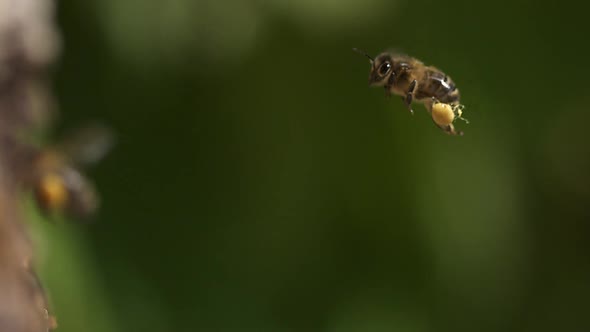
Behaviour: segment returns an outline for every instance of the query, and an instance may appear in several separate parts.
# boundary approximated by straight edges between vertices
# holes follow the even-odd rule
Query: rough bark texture
[[[33,251],[21,213],[20,195],[23,171],[28,165],[19,157],[29,153],[22,142],[27,133],[46,124],[50,114],[50,94],[44,83],[44,77],[48,66],[54,59],[58,52],[59,44],[53,24],[53,2],[49,0],[0,0],[0,332],[33,332],[48,331],[52,325],[52,320],[48,314],[44,293],[33,269]]]

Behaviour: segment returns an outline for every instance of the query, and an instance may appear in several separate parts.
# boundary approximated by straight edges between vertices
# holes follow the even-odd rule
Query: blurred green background
[[[42,272],[62,332],[147,331],[590,331],[590,168],[588,86],[587,8],[573,1],[551,1],[305,0],[301,1],[181,0],[60,0],[57,21],[63,36],[64,52],[52,75],[61,113],[57,133],[98,119],[117,131],[117,146],[101,164],[89,171],[101,192],[103,205],[95,223],[58,225],[36,222]],[[367,88],[368,60],[351,51],[356,46],[374,55],[392,46],[444,70],[457,82],[470,124],[457,123],[466,136],[450,137],[437,130],[421,105],[412,118],[398,98],[386,99],[382,90]]]

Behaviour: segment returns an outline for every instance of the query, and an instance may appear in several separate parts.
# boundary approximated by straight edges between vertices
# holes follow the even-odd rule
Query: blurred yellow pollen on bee
[[[41,178],[39,183],[35,192],[38,202],[42,205],[45,210],[56,212],[63,210],[66,205],[69,198],[68,191],[62,177],[54,173],[47,173]]]

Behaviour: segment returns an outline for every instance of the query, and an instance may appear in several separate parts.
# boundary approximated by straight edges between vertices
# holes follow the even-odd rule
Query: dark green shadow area
[[[358,13],[337,20],[339,2],[324,1],[301,9],[296,3],[245,2],[247,9],[232,11],[233,3],[173,1],[195,12],[194,19],[186,19],[181,8],[171,12],[181,16],[172,25],[153,20],[158,10],[148,7],[153,3],[125,1],[128,12],[117,12],[118,25],[108,26],[106,4],[120,0],[64,1],[59,4],[59,21],[66,48],[53,78],[62,114],[59,131],[99,119],[117,131],[117,148],[89,173],[101,191],[103,207],[92,225],[40,225],[47,249],[43,274],[61,325],[59,331],[420,331],[582,331],[590,328],[587,310],[590,281],[590,171],[588,93],[587,6],[571,1],[401,1],[394,3],[374,1],[374,13],[359,5]],[[368,62],[350,49],[357,46],[374,55],[393,46],[451,74],[461,91],[469,126],[459,122],[465,137],[448,137],[435,128],[421,105],[411,117],[398,98],[385,99],[382,90],[367,87]],[[120,35],[141,38],[128,45],[115,37]],[[251,17],[256,17],[256,34],[247,31]],[[141,19],[149,21],[145,34],[141,33]],[[231,20],[222,17],[231,10]]]

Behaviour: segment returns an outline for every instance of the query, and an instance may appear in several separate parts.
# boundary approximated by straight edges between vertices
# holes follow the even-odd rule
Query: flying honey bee
[[[36,135],[46,132],[55,116],[56,106],[50,88],[50,67],[60,52],[59,34],[54,25],[54,0],[30,0],[8,1],[0,0],[0,197],[0,332],[47,332],[55,329],[57,322],[51,313],[49,301],[40,279],[35,271],[37,252],[35,242],[28,232],[27,214],[23,205],[23,194],[35,193],[35,198],[42,211],[47,214],[60,214],[83,217],[96,209],[97,201],[92,186],[79,171],[79,167],[106,152],[102,147],[107,140],[95,138],[85,142],[65,141],[61,144],[46,149],[44,145],[36,144]],[[36,42],[40,35],[43,42]]]
[[[79,167],[96,162],[110,149],[113,139],[111,132],[104,127],[92,126],[76,132],[61,143],[47,148],[36,146],[12,137],[0,136],[0,152],[5,158],[0,160],[0,261],[0,321],[0,331],[46,332],[51,331],[57,326],[56,318],[50,314],[48,299],[33,267],[32,243],[18,215],[18,192],[32,191],[36,202],[42,212],[48,216],[60,215],[81,219],[91,216],[98,206],[97,196],[93,186],[79,171]]]
[[[48,216],[59,215],[81,219],[87,218],[95,212],[99,204],[98,196],[92,183],[80,171],[81,167],[95,163],[101,159],[111,147],[113,142],[113,134],[104,127],[95,126],[82,129],[64,140],[61,144],[37,151],[31,155],[31,168],[28,182],[33,191],[34,197],[41,211]]]
[[[353,50],[365,56],[370,60],[371,66],[369,81],[370,86],[384,86],[387,97],[393,94],[401,96],[406,107],[413,115],[412,102],[417,101],[423,103],[428,111],[433,117],[435,124],[449,135],[463,135],[463,131],[456,131],[453,124],[454,120],[458,118],[465,120],[461,116],[463,107],[460,103],[460,94],[455,84],[447,74],[432,66],[427,66],[418,59],[405,55],[388,52],[381,53],[374,59],[363,51],[355,48]],[[433,114],[433,106],[435,106]]]
[[[114,141],[112,133],[106,128],[97,125],[74,132],[57,144],[46,147],[37,145],[21,137],[0,133],[0,202],[0,331],[45,332],[52,331],[57,325],[56,319],[50,312],[48,300],[44,289],[34,269],[33,243],[28,235],[19,206],[22,193],[32,193],[39,208],[47,217],[62,216],[82,220],[92,216],[98,205],[98,197],[91,182],[81,172],[81,167],[98,162],[110,149]]]

